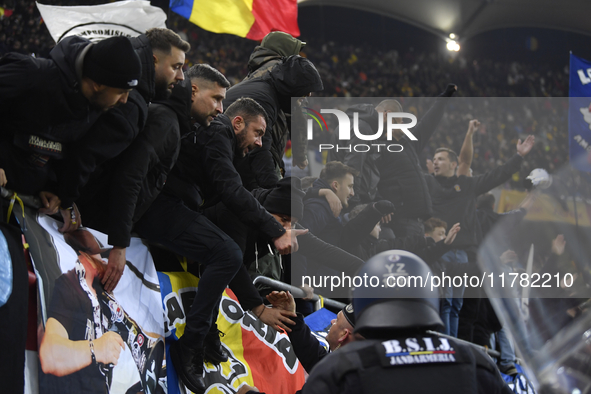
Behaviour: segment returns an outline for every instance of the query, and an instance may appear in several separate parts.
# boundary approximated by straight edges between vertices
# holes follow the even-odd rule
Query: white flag
[[[65,37],[75,35],[84,37],[94,42],[114,36],[123,36],[132,37],[140,35],[150,28],[157,27],[165,28],[166,15],[162,9],[151,5],[149,1],[132,1],[120,1],[103,5],[89,6],[52,6],[36,3],[42,17],[53,39],[58,42]]]

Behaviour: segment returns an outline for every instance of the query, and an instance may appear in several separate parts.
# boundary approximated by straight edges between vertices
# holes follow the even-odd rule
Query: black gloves
[[[444,92],[443,92],[437,97],[451,97],[457,90],[457,85],[453,84],[448,84]]]
[[[395,212],[395,207],[393,203],[389,201],[385,200],[382,200],[375,203],[374,204],[374,208],[383,215],[382,216],[390,214]]]

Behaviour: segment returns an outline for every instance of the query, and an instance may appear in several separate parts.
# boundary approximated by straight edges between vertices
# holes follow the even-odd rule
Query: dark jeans
[[[180,199],[161,194],[136,224],[135,230],[141,237],[153,242],[159,243],[176,253],[196,262],[204,266],[196,296],[186,318],[186,326],[183,337],[183,342],[187,345],[193,347],[202,347],[204,338],[217,316],[219,303],[224,290],[242,265],[242,252],[236,243],[205,216],[186,207]],[[183,223],[184,229],[176,227],[179,223]]]

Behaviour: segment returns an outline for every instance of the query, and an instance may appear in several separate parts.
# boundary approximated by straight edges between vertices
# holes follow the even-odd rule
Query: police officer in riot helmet
[[[353,302],[356,321],[355,333],[362,335],[366,340],[356,341],[324,358],[313,370],[304,387],[303,393],[337,393],[341,394],[358,393],[413,393],[511,393],[491,359],[479,349],[469,345],[428,333],[428,331],[441,329],[443,324],[439,317],[438,289],[422,282],[432,275],[427,264],[414,254],[398,250],[392,250],[375,255],[361,268],[357,275],[366,279],[363,287],[353,288]]]

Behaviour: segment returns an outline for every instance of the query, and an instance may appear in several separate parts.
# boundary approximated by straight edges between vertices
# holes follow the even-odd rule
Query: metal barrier
[[[280,291],[290,291],[294,297],[304,298],[306,294],[301,288],[290,285],[286,283],[262,276],[257,276],[253,281],[254,284],[263,284]],[[500,354],[498,351],[491,349],[460,339],[434,331],[429,330],[427,333],[441,337],[446,338],[477,348],[486,353],[491,357],[500,358]],[[343,303],[327,298],[323,298],[324,305],[337,309],[341,309],[347,306]],[[320,309],[320,297],[315,294],[312,299],[315,303],[315,310]]]
[[[305,292],[301,288],[293,286],[283,282],[279,281],[263,276],[257,276],[253,281],[254,284],[263,284],[277,290],[286,291],[290,291],[293,296],[298,298],[302,298],[306,296]],[[343,309],[347,304],[327,298],[322,297],[322,301],[318,294],[314,294],[311,301],[315,302],[315,310],[321,309],[321,303],[323,302],[325,306],[337,309]]]

